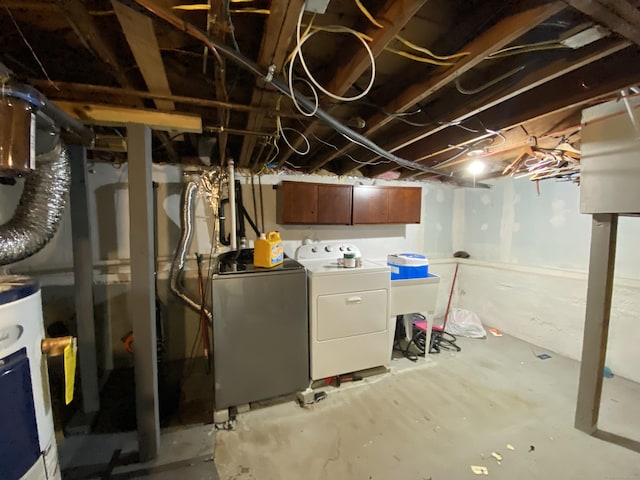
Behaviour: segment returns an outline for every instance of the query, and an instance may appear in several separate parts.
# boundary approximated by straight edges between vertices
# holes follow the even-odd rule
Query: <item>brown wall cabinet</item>
[[[283,224],[363,225],[368,224],[393,224],[420,223],[422,194],[420,187],[386,187],[376,186],[323,184],[283,181],[278,188],[278,223]]]
[[[336,225],[340,224],[347,225],[351,224],[351,210],[352,194],[350,185],[343,185],[323,184],[283,181],[278,188],[278,224],[317,224]]]
[[[420,223],[421,215],[421,203],[422,195],[420,187],[387,187],[354,185],[353,190],[353,207],[352,224],[397,224]]]

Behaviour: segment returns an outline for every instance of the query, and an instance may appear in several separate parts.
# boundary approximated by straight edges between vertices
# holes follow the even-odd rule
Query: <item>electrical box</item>
[[[640,213],[640,139],[640,99],[633,97],[622,98],[585,109],[582,113],[581,144],[581,171],[580,204],[581,212],[589,214],[603,213],[635,214]]]
[[[305,4],[305,10],[311,12],[322,14],[325,13],[328,6],[330,0],[307,0]]]

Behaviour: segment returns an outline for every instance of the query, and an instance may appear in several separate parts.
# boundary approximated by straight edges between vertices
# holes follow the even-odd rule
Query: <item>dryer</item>
[[[389,336],[390,267],[363,260],[360,251],[354,244],[335,242],[319,242],[298,247],[295,258],[306,267],[309,297],[310,349],[310,365],[311,379],[316,380],[384,365],[390,362]],[[343,257],[345,253],[356,253],[357,267],[344,267]]]

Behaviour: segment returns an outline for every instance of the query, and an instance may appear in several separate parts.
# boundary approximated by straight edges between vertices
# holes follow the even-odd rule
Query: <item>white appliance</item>
[[[40,287],[32,278],[14,276],[0,277],[0,406],[0,478],[11,480],[30,480],[61,479],[59,468],[46,361],[41,348],[44,333]]]
[[[298,247],[295,258],[307,268],[310,333],[310,368],[312,380],[316,380],[388,364],[390,360],[389,335],[390,270],[388,266],[376,264],[361,258],[360,250],[354,244],[333,242],[318,242]],[[345,253],[356,253],[356,267],[344,267],[343,257]]]

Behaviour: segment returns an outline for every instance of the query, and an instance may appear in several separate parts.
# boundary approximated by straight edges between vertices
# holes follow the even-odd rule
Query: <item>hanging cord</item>
[[[401,35],[396,35],[394,38],[409,48],[410,48],[421,53],[424,53],[432,57],[437,60],[451,60],[470,55],[471,52],[459,52],[454,54],[448,55],[438,55],[434,53],[430,50],[424,47],[419,46],[400,36]]]
[[[572,48],[561,43],[557,40],[548,40],[550,41],[545,41],[528,44],[518,45],[507,47],[492,53],[486,56],[485,59],[491,60],[489,59],[503,58],[524,53],[540,51]]]
[[[253,172],[251,172],[251,178],[250,176],[251,183],[252,199],[253,209],[253,213],[255,220],[256,218],[256,224],[258,221],[258,212],[257,207],[255,185],[255,180],[254,182],[255,177]]]
[[[28,41],[21,28],[20,28],[8,6],[5,6],[6,11],[18,33],[36,61],[46,78],[50,85],[58,91],[61,89],[52,81],[47,72],[44,66],[38,57],[30,43]]]
[[[227,57],[240,65],[257,77],[269,80],[272,85],[279,91],[291,96],[287,85],[275,77],[269,78],[264,70],[252,61],[221,43],[215,43],[214,39],[209,39],[206,35],[194,26],[184,21],[169,11],[159,6],[152,0],[134,0],[137,4],[188,34],[216,48]],[[381,147],[377,144],[363,135],[342,124],[322,109],[318,108],[315,116],[346,137],[349,141],[360,144],[375,154],[385,158],[401,166],[446,177],[450,180],[460,183],[465,183],[464,179],[427,166],[418,162],[411,161],[397,156]],[[294,91],[293,95],[302,106],[310,110],[314,107],[311,102],[302,95]],[[478,184],[477,186],[489,188],[487,184]]]
[[[462,78],[458,76],[455,80],[455,84],[457,91],[465,95],[472,95],[483,91],[500,82],[513,76],[524,69],[526,69],[524,65],[515,68],[493,79],[478,87],[471,89],[466,88],[461,85]]]
[[[293,79],[293,68],[296,58],[299,60],[308,78],[315,87],[331,98],[340,101],[348,102],[358,100],[368,94],[372,87],[376,76],[375,59],[370,47],[357,31],[344,26],[338,26],[325,27],[308,32],[310,25],[304,35],[301,35],[302,20],[305,10],[304,4],[299,15],[296,27],[296,35],[297,43],[291,55],[291,59],[289,65],[289,78],[290,94],[296,106],[302,113],[306,115],[300,108],[295,101],[295,97],[292,85]],[[303,55],[302,48],[305,43],[316,34],[321,31],[327,31],[327,28],[331,28],[336,32],[348,33],[354,36],[361,42],[365,49],[369,58],[371,67],[371,73],[369,82],[366,88],[362,92],[355,96],[351,97],[346,97],[335,94],[324,88],[315,78],[308,67]]]
[[[367,18],[373,25],[379,28],[384,28],[384,26],[376,20],[373,16],[364,6],[361,2],[360,0],[355,0],[356,5],[357,5],[360,10]]]
[[[260,201],[261,226],[261,229],[260,227],[261,232],[265,232],[264,210],[264,204],[263,191],[261,179],[261,176],[258,176],[259,187]]]
[[[418,52],[423,53],[431,57],[429,58],[418,56],[386,46],[384,50],[419,62],[435,64],[435,65],[448,66],[452,65],[455,63],[443,62],[443,60],[447,60],[456,59],[470,54],[470,52],[461,52],[451,55],[441,56],[435,54],[428,49],[417,45],[407,40],[399,35],[395,35],[394,38],[409,48]],[[361,2],[360,0],[354,0],[357,6],[361,12],[372,24],[378,28],[385,28],[366,8]],[[362,36],[365,34],[358,33]]]
[[[301,156],[306,155],[310,152],[310,144],[308,138],[301,132],[293,128],[287,127],[282,126],[280,115],[276,115],[277,136],[282,139],[291,150],[295,153]],[[289,131],[297,133],[301,137],[305,144],[305,150],[300,150],[296,149],[287,138],[284,131]],[[281,95],[276,102],[276,111],[280,111],[280,104],[282,97]],[[317,95],[316,97],[316,105],[317,103]]]

